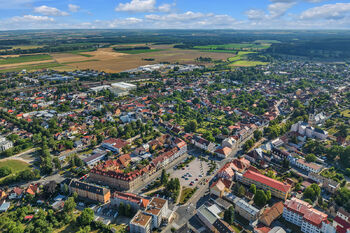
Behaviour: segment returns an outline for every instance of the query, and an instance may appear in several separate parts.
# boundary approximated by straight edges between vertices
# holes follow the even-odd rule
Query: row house
[[[195,135],[192,139],[191,142],[193,144],[197,147],[206,151],[213,152],[214,152],[215,148],[216,147],[214,143],[210,142],[207,140],[201,137]]]

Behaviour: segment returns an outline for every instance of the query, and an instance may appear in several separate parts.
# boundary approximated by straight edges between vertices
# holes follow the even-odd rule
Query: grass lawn
[[[196,189],[194,189],[187,187],[183,187],[180,198],[179,203],[181,204],[185,204],[191,196],[195,193]]]
[[[0,168],[3,167],[8,167],[10,168],[12,172],[9,176],[14,175],[15,174],[19,172],[24,170],[29,169],[30,166],[31,165],[22,161],[16,160],[6,160],[2,162],[0,162]],[[0,178],[0,182],[1,181],[7,177],[9,177],[7,176]]]
[[[30,165],[29,164],[19,160],[6,160],[2,162],[0,162],[0,168],[3,167],[7,166],[7,167],[11,168],[11,169],[13,173],[21,171],[26,169],[29,168]]]
[[[56,62],[50,62],[48,63],[39,64],[31,65],[26,65],[18,66],[14,68],[4,69],[0,69],[0,73],[12,72],[16,72],[21,71],[25,69],[25,70],[30,71],[42,69],[47,69],[52,68],[65,66]]]
[[[122,51],[114,50],[119,53],[132,54],[140,54],[145,53],[156,52],[163,51],[163,49],[142,49],[136,50],[137,49],[133,50],[120,50]]]
[[[111,224],[111,227],[115,229],[116,231],[116,233],[118,233],[125,232],[127,227],[125,224],[115,225],[117,224]]]
[[[41,54],[39,55],[24,55],[16,57],[0,57],[0,65],[12,64],[19,63],[29,62],[36,61],[51,60],[52,58],[50,55],[46,54]]]

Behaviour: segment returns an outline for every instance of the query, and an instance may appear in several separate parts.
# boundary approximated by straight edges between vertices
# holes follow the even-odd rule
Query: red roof
[[[318,227],[322,227],[322,222],[327,221],[325,222],[329,221],[327,219],[328,215],[313,208],[310,204],[306,202],[296,198],[292,198],[291,200],[287,200],[284,205],[287,209],[296,213],[302,216],[303,216],[304,221],[306,221]]]
[[[339,233],[346,233],[349,228],[350,230],[350,223],[346,221],[338,216],[336,216],[334,220],[337,224],[336,232]]]
[[[244,173],[243,177],[253,180],[266,185],[273,188],[283,192],[289,192],[291,188],[291,186],[283,183],[279,181],[273,179],[261,174],[248,170],[248,171]]]

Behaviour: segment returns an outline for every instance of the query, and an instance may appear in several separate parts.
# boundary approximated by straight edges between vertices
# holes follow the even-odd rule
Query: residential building
[[[79,197],[86,198],[95,201],[103,203],[106,203],[110,201],[111,194],[109,189],[105,188],[95,185],[82,182],[74,179],[69,184],[69,190],[71,193],[75,192],[77,193]]]
[[[13,142],[8,140],[4,137],[0,136],[0,151],[5,151],[13,147]]]
[[[152,216],[146,214],[139,210],[130,222],[129,227],[130,225],[130,233],[151,233],[152,225]]]
[[[232,185],[232,181],[221,178],[220,178],[210,186],[210,194],[211,194],[215,195],[219,197],[223,197],[225,194],[225,192],[229,192]]]
[[[215,144],[211,142],[210,142],[207,140],[198,136],[194,136],[191,141],[191,143],[195,145],[197,147],[206,151],[213,152],[215,149]]]
[[[341,207],[338,211],[336,216],[333,221],[333,226],[336,230],[337,233],[349,233],[350,231],[350,214]]]
[[[135,194],[131,193],[121,192],[118,191],[114,192],[111,198],[111,204],[115,206],[119,206],[122,203],[125,205],[123,206],[130,205],[134,212],[135,211],[136,212],[141,209],[144,210],[148,206],[149,202],[149,200],[141,197]]]
[[[296,198],[292,198],[291,200],[286,200],[284,204],[283,217],[288,221],[296,225],[301,227],[301,231],[307,233],[336,233],[335,229],[332,225],[328,220],[328,215],[324,213],[313,208],[310,204],[306,202]]]
[[[168,201],[165,199],[154,197],[148,205],[146,210],[144,212],[149,215],[152,216],[152,229],[155,228],[159,228],[162,222],[163,218],[164,217],[165,217],[168,211]]]
[[[223,158],[224,159],[231,155],[232,151],[233,150],[229,147],[219,147],[219,148],[215,150],[215,154],[220,158]]]
[[[110,138],[108,139],[103,141],[101,146],[106,149],[110,150],[117,153],[121,153],[122,148],[129,144],[129,143],[121,139]]]
[[[270,190],[271,194],[276,197],[281,199],[286,200],[291,190],[291,186],[278,181],[266,176],[250,170],[247,170],[243,175],[241,182],[249,186],[254,183],[258,189],[259,188],[265,190]]]
[[[102,150],[101,150],[97,149],[99,150],[95,150],[92,155],[89,156],[83,159],[83,160],[86,164],[91,166],[95,164],[104,159],[107,154],[107,152]]]
[[[251,222],[253,222],[258,219],[260,214],[260,210],[251,205],[242,199],[239,200],[239,201],[235,203],[235,211],[239,213],[241,216]]]
[[[233,233],[235,232],[233,228],[226,222],[220,219],[218,219],[214,222],[213,226],[214,228],[214,232],[223,233]]]
[[[321,185],[322,189],[323,188],[330,193],[335,194],[338,189],[340,188],[340,184],[337,182],[329,178],[324,177],[316,173],[312,172],[311,171],[308,175],[309,178]]]
[[[215,229],[214,224],[219,217],[219,216],[211,211],[210,210],[206,205],[201,205],[197,210],[197,215],[202,222],[204,223],[207,228],[213,232],[214,232]]]
[[[223,140],[221,145],[223,146],[221,147],[228,147],[232,149],[235,149],[237,146],[237,142],[233,137],[230,137],[226,138]]]
[[[297,167],[306,171],[307,172],[319,173],[323,168],[323,166],[315,163],[313,162],[307,162],[303,159],[301,159],[294,157],[290,155],[288,157],[289,162],[290,160],[291,165],[293,165]]]
[[[259,221],[265,225],[266,226],[270,226],[273,221],[280,217],[283,213],[283,211],[284,207],[283,202],[277,202],[271,207],[265,209],[261,215],[259,219]]]
[[[321,140],[325,140],[328,136],[328,132],[321,129],[312,127],[308,125],[309,124],[301,121],[298,122],[292,125],[291,130],[292,132],[296,132],[301,135],[304,136],[311,138],[316,138]]]

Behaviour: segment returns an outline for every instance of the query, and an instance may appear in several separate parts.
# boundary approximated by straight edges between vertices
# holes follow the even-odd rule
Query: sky
[[[267,29],[350,29],[350,0],[219,0],[0,0],[0,30],[33,29],[238,29],[258,30]]]

